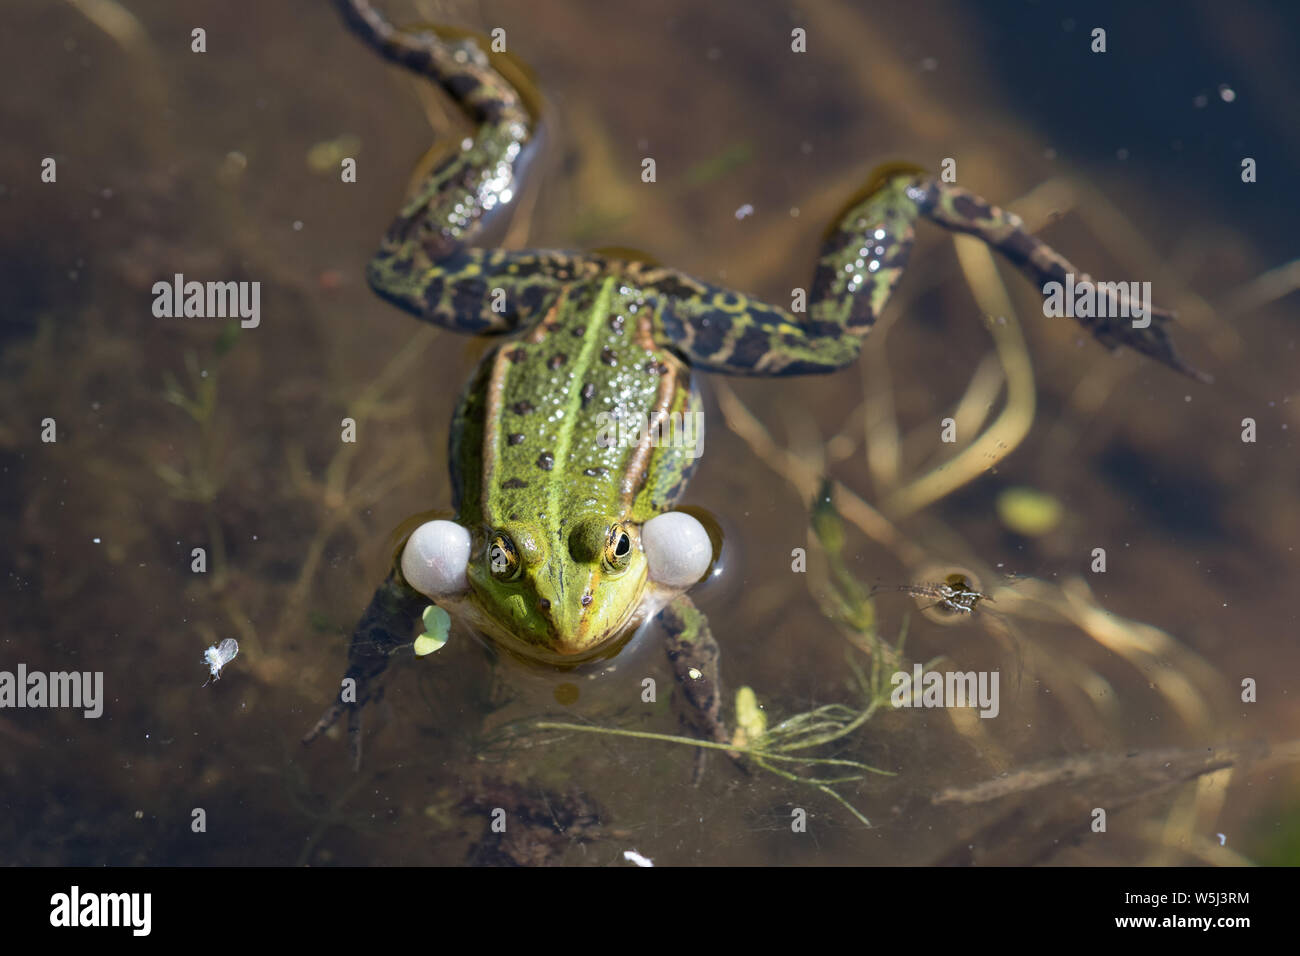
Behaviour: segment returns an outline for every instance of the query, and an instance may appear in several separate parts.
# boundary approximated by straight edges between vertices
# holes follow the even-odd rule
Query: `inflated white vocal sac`
[[[712,544],[704,527],[698,520],[685,512],[673,511],[653,517],[642,526],[641,543],[647,557],[649,577],[654,582],[670,588],[685,588],[695,583],[704,575],[713,557]]]
[[[469,531],[456,523],[444,520],[433,520],[419,526],[411,535],[404,548],[401,561],[402,574],[409,585],[422,594],[433,599],[463,593],[468,589],[467,570],[471,549],[471,537]]]

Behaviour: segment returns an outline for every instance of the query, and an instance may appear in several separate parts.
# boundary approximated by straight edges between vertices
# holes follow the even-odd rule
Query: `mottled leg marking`
[[[665,268],[629,265],[628,279],[654,301],[657,333],[662,344],[681,350],[695,366],[733,374],[784,375],[829,372],[852,363],[902,275],[913,242],[915,221],[922,216],[948,229],[977,236],[1006,257],[1040,287],[1073,271],[1077,281],[1087,277],[1025,229],[1022,221],[967,192],[920,175],[916,170],[893,167],[883,170],[828,232],[816,267],[806,317],[722,289]],[[1172,316],[1168,311],[1153,309],[1149,327],[1136,330],[1128,318],[1081,318],[1077,320],[1107,346],[1127,345],[1193,378],[1206,378],[1178,357],[1163,326]]]
[[[377,682],[397,648],[410,643],[413,631],[428,600],[407,585],[395,569],[375,593],[354,631],[349,650],[349,667],[343,679],[355,681],[355,700],[344,702],[341,691],[338,699],[303,738],[303,743],[308,744],[334,724],[343,713],[347,711],[349,745],[355,769],[359,769],[361,760],[361,713],[367,703],[378,700],[382,695],[382,688]]]
[[[675,676],[689,706],[689,719],[696,729],[708,739],[724,743],[730,738],[721,718],[721,686],[719,668],[719,650],[705,617],[686,596],[681,596],[661,611],[659,619],[666,632],[666,650]]]
[[[438,84],[477,126],[474,136],[432,170],[407,201],[386,235],[368,270],[368,281],[378,294],[420,318],[456,331],[477,334],[508,332],[544,313],[560,284],[594,274],[600,267],[600,260],[559,252],[510,252],[469,248],[487,215],[507,208],[519,191],[518,173],[535,124],[521,93],[495,69],[489,59],[471,38],[449,39],[429,31],[409,32],[396,29],[366,0],[334,0],[347,23],[362,40],[386,58]]]

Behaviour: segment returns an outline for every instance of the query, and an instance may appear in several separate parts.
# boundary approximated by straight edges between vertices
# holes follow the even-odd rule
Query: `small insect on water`
[[[882,591],[896,591],[906,593],[916,597],[933,599],[934,603],[925,608],[938,608],[949,613],[972,614],[980,602],[986,600],[992,602],[993,598],[975,588],[965,574],[955,573],[947,576],[944,582],[909,585],[889,586],[877,586],[872,589],[872,595]]]
[[[220,679],[222,668],[236,657],[239,648],[236,639],[228,638],[206,649],[202,661],[210,669],[210,676],[203,686],[207,686],[213,679]]]

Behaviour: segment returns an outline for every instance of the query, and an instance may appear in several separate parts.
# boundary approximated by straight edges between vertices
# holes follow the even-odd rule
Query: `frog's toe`
[[[309,745],[318,737],[335,724],[347,705],[339,701],[326,710],[316,723],[301,739],[302,745]]]
[[[354,771],[360,771],[362,756],[362,708],[358,704],[337,702],[325,712],[315,725],[302,738],[303,745],[308,745],[334,725],[345,711],[348,715],[347,722],[347,730],[349,753]]]
[[[1100,318],[1089,320],[1093,335],[1109,347],[1126,346],[1204,384],[1213,384],[1212,376],[1192,366],[1177,351],[1166,326],[1176,321],[1176,312],[1152,307],[1146,325],[1138,325],[1128,318]]]
[[[383,697],[383,686],[376,687],[373,691],[363,690],[364,685],[358,680],[358,695],[356,701],[345,701],[341,697],[323,713],[318,721],[302,738],[303,745],[308,745],[335,725],[343,714],[347,714],[346,730],[349,752],[354,771],[360,771],[362,756],[363,711],[366,705],[376,702]]]

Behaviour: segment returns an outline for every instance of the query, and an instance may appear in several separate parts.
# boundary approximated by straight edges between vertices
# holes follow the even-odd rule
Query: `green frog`
[[[480,362],[454,412],[450,453],[455,519],[426,521],[411,531],[353,633],[343,693],[305,739],[311,740],[346,712],[353,759],[359,763],[362,708],[379,693],[379,679],[395,649],[411,645],[414,626],[431,603],[518,656],[565,667],[616,653],[641,626],[657,619],[692,722],[707,740],[729,740],[721,712],[717,643],[687,592],[706,575],[715,557],[713,540],[698,518],[678,506],[697,460],[698,443],[673,440],[704,412],[693,376],[701,371],[757,376],[828,373],[851,365],[903,273],[918,219],[981,238],[1040,286],[1079,271],[1025,229],[1019,218],[914,166],[885,166],[849,204],[824,239],[804,314],[787,311],[654,263],[612,254],[504,250],[474,246],[485,219],[510,207],[523,159],[538,124],[537,98],[512,60],[486,55],[479,43],[458,30],[398,30],[366,0],[334,0],[349,27],[377,53],[440,86],[477,129],[423,178],[392,224],[367,272],[376,293],[423,320],[456,332],[504,337]],[[1184,373],[1199,375],[1178,357],[1164,328],[1171,313],[1153,308],[1149,324],[1091,317],[1078,320],[1105,344],[1126,344]],[[637,424],[630,440],[610,423]]]

